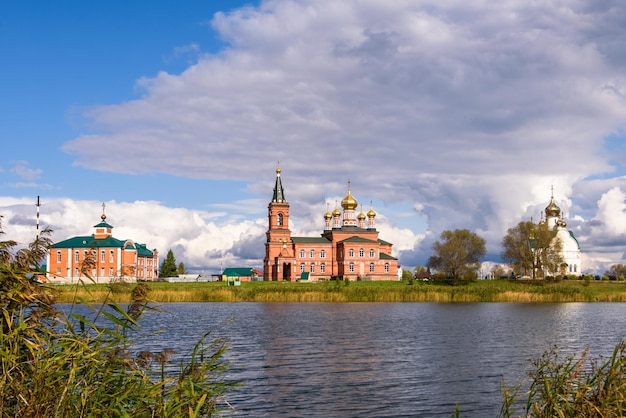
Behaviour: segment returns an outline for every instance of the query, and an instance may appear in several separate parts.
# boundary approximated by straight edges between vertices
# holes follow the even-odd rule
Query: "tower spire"
[[[279,163],[276,169],[276,179],[275,186],[273,191],[273,195],[272,202],[286,202],[284,194],[284,191],[280,177],[281,171],[281,170]]]

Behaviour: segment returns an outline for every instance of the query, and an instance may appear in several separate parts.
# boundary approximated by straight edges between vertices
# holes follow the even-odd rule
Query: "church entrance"
[[[283,275],[282,280],[285,281],[291,281],[291,263],[283,263]]]

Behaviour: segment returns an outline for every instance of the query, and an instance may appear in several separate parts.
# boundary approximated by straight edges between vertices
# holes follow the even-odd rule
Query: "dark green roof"
[[[104,221],[103,221],[95,225],[94,226],[94,227],[98,227],[113,228],[113,226]]]
[[[380,253],[379,259],[382,260],[397,260],[397,258],[393,257],[390,255],[384,253]]]
[[[376,241],[368,239],[361,237],[356,236],[352,236],[352,237],[346,239],[339,242],[350,242],[369,243],[375,243]]]
[[[249,277],[253,276],[253,269],[251,268],[244,268],[238,267],[240,268],[228,268],[224,269],[223,273],[223,276],[234,277]]]
[[[53,244],[50,248],[80,248],[103,247],[122,247],[126,241],[123,241],[110,236],[102,239],[95,239],[93,235],[88,236],[78,236]]]
[[[291,238],[294,243],[320,243],[324,244],[330,242],[327,238],[321,237],[293,237]]]
[[[381,239],[380,239],[377,241],[381,244],[386,245],[390,245],[392,244],[388,242]]]

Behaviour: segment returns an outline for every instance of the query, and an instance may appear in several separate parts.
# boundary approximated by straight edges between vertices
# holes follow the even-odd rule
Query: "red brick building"
[[[47,257],[47,278],[50,283],[71,283],[83,279],[87,279],[88,274],[95,282],[106,283],[118,279],[122,279],[126,281],[147,280],[149,281],[156,280],[159,266],[158,251],[148,249],[145,244],[136,243],[129,239],[122,240],[112,237],[112,226],[106,222],[106,216],[103,211],[100,223],[94,226],[94,231],[92,235],[84,236],[78,236],[53,244]]]
[[[276,181],[271,202],[268,207],[269,226],[266,235],[266,254],[264,260],[264,280],[292,281],[305,279],[315,281],[334,278],[354,280],[398,280],[398,261],[392,255],[392,244],[379,238],[379,234],[375,227],[376,212],[371,208],[366,214],[361,211],[357,214],[358,201],[352,196],[349,184],[347,195],[341,202],[342,211],[337,206],[332,212],[328,211],[324,214],[325,229],[319,237],[292,237],[289,228],[289,205],[285,198],[281,177],[281,170],[279,166],[276,170]]]

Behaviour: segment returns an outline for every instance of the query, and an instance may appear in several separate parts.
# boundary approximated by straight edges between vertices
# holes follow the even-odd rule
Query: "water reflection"
[[[463,416],[497,416],[501,402],[500,387],[503,380],[510,385],[519,382],[531,367],[529,362],[556,343],[564,354],[578,354],[589,345],[593,356],[610,355],[614,347],[625,335],[624,304],[581,303],[561,304],[442,304],[420,303],[321,304],[207,303],[203,304],[168,304],[163,307],[169,313],[149,313],[144,324],[146,333],[163,327],[164,333],[147,337],[143,344],[150,349],[175,348],[183,354],[206,332],[232,316],[237,319],[216,330],[216,334],[227,336],[232,347],[227,356],[234,366],[230,376],[246,383],[228,399],[238,410],[232,415],[257,417],[316,416],[337,417],[398,416],[449,417],[459,403]]]

